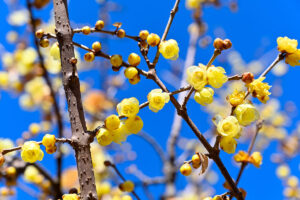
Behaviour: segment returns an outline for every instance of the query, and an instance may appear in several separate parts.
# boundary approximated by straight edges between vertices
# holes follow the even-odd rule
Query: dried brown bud
[[[121,66],[112,66],[112,70],[115,72],[118,72],[120,70]]]
[[[232,47],[232,44],[230,40],[228,39],[226,39],[223,41],[223,45],[224,49],[228,49]]]
[[[244,72],[246,73],[243,73],[242,77],[242,81],[246,83],[247,84],[251,83],[254,79],[254,77],[253,73],[249,72]]]
[[[69,190],[69,194],[78,194],[78,190],[76,188],[72,188]]]
[[[112,165],[112,164],[109,160],[105,160],[104,163],[105,166],[108,167]]]
[[[120,28],[122,25],[122,23],[120,22],[115,22],[114,24],[113,22],[113,26],[118,27],[116,28]]]
[[[116,34],[119,38],[124,38],[126,34],[124,29],[119,29]]]
[[[214,41],[213,45],[215,49],[223,50],[224,46],[224,41],[222,39],[218,38],[217,37]]]
[[[77,59],[74,57],[73,57],[69,59],[69,62],[72,64],[77,64]]]

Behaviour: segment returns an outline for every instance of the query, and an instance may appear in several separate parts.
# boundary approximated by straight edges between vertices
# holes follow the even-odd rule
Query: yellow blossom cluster
[[[252,95],[254,97],[258,98],[262,103],[266,103],[269,99],[269,95],[271,94],[269,91],[271,87],[271,86],[267,84],[269,83],[265,83],[262,81],[266,78],[265,77],[261,77],[257,79],[256,79],[250,83],[246,85],[248,89],[248,90]]]
[[[298,43],[298,41],[294,39],[291,39],[287,37],[278,37],[277,40],[277,47],[278,51],[283,52],[281,53],[286,53],[285,58],[285,62],[290,65],[293,66],[299,66],[300,64],[300,49],[297,49]]]
[[[253,152],[251,155],[251,157],[247,152],[243,151],[239,151],[234,157],[234,160],[237,162],[246,162],[251,163],[256,167],[260,167],[262,163],[262,156],[260,152]]]
[[[259,115],[257,110],[254,105],[253,105],[249,103],[245,103],[237,106],[234,111],[234,116],[229,116],[221,120],[217,123],[217,129],[218,133],[222,136],[220,143],[221,148],[226,152],[229,153],[234,153],[237,145],[235,138],[239,138],[242,130],[241,124],[243,126],[247,126],[258,119]]]
[[[143,127],[143,123],[142,119],[138,116],[137,115],[139,111],[139,102],[136,98],[132,97],[133,98],[123,99],[117,106],[117,111],[119,115],[119,116],[115,115],[111,115],[106,118],[105,123],[105,128],[100,128],[96,136],[98,143],[103,146],[107,146],[113,142],[120,144],[125,141],[126,141],[128,135],[132,134],[136,134],[141,131]],[[127,117],[127,119],[121,120],[120,121],[120,116]]]
[[[204,64],[199,64],[199,66],[192,66],[188,68],[187,69],[187,82],[194,87],[195,91],[196,89],[197,91],[195,94],[194,98],[198,103],[202,105],[206,105],[212,103],[213,99],[214,92],[213,89],[209,88],[203,88],[207,85],[210,85],[215,88],[220,88],[228,79],[226,75],[225,76],[225,72],[224,68],[220,67],[211,66],[207,68]]]

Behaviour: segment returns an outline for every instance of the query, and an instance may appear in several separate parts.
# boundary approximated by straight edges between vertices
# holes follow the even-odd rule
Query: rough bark
[[[87,131],[81,98],[79,78],[76,67],[76,62],[71,61],[75,59],[74,48],[72,42],[73,34],[70,25],[67,7],[67,0],[53,0],[54,4],[55,22],[56,28],[55,30],[60,49],[63,83],[68,105],[68,111],[71,124],[72,136],[72,145],[75,151],[80,189],[80,198],[86,200],[97,199],[97,196],[92,162],[90,148],[90,144],[93,138]]]

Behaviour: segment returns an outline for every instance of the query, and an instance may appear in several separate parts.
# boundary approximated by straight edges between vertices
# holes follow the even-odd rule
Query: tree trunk
[[[72,29],[70,26],[66,0],[53,0],[54,4],[55,22],[56,28],[55,30],[60,50],[61,62],[63,78],[63,83],[68,105],[68,111],[71,124],[72,136],[72,145],[75,151],[77,166],[80,188],[80,198],[86,200],[97,199],[94,174],[90,150],[90,144],[93,140],[93,137],[87,131],[84,114],[81,98],[79,77],[77,72],[73,45],[72,40],[73,36]]]

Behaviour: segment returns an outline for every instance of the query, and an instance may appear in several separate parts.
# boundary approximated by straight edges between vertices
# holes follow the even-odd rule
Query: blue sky
[[[251,1],[238,1],[238,12],[232,13],[229,8],[228,2],[224,1],[225,6],[218,8],[211,6],[205,7],[203,18],[208,25],[208,35],[215,39],[217,29],[223,28],[225,37],[231,39],[233,45],[233,49],[238,51],[246,62],[260,58],[264,53],[268,52],[276,47],[276,37],[281,36],[286,36],[300,40],[299,17],[300,0],[294,0],[285,1],[277,0],[269,1],[253,0]],[[116,0],[120,7],[117,11],[111,12],[111,22],[123,22],[122,27],[131,35],[137,35],[140,30],[145,29],[161,35],[167,22],[171,8],[173,7],[174,1],[154,0],[134,0],[126,1]],[[273,142],[265,153],[264,165],[259,169],[252,166],[248,167],[239,185],[248,191],[247,200],[262,199],[283,199],[282,191],[283,187],[281,181],[275,177],[276,166],[269,161],[270,154],[276,150],[277,145]],[[18,99],[12,95],[1,91],[0,107],[1,137],[17,138],[25,130],[31,122],[40,120],[39,112],[24,112],[18,106]],[[145,130],[153,136],[165,148],[166,141],[171,127],[174,110],[170,103],[160,113],[153,113],[147,109],[140,112],[145,124]],[[147,175],[154,176],[162,175],[161,165],[157,156],[153,155],[153,150],[138,138],[131,136],[129,141],[138,155],[136,163]],[[187,29],[191,21],[191,12],[186,9],[182,0],[179,9],[167,38],[177,40],[180,47],[180,58],[184,60],[189,39]],[[98,5],[92,0],[78,1],[70,0],[70,15],[71,21],[79,25],[93,25],[98,18]],[[281,102],[294,101],[297,105],[300,101],[300,94],[296,91],[300,68],[292,68],[280,81],[284,90],[283,96],[279,98]],[[118,99],[134,96],[138,97],[141,102],[145,102],[147,93],[157,87],[150,81],[143,78],[141,84],[128,87],[117,94]],[[133,51],[138,52],[137,46],[133,41],[116,39],[109,41],[110,54],[117,53],[127,55]],[[7,7],[1,0],[0,5],[1,11],[0,15],[1,21],[0,43],[10,50],[14,48],[5,42],[5,32],[11,29],[5,21],[8,11]],[[202,111],[196,104],[190,103],[190,110],[194,112],[192,116],[202,132],[209,128],[207,123],[200,123],[208,120],[207,115],[201,115]],[[204,49],[198,48],[195,61],[206,63],[214,50],[210,46]],[[224,160],[234,178],[237,173],[237,168],[232,165],[229,157],[223,153]],[[35,12],[35,15],[47,20],[53,5],[49,5],[45,10]],[[159,74],[170,67],[167,61],[161,58],[157,68]],[[96,39],[95,35],[88,38],[75,37],[76,40],[89,45]],[[81,78],[86,81],[90,76],[95,80],[99,78],[93,73],[83,72]],[[293,173],[299,174],[298,164],[299,158],[291,162]],[[221,177],[215,189],[221,193],[225,191],[222,186],[223,180]],[[182,136],[191,137],[191,131],[184,124]],[[163,192],[163,187],[151,187],[151,192],[156,193]],[[179,176],[178,188],[184,188],[184,178]],[[275,77],[271,74],[267,79],[271,84]],[[53,169],[52,163],[46,161],[50,169]],[[123,170],[129,162],[119,167]],[[74,161],[70,159],[65,167]],[[20,190],[19,199],[24,194]],[[295,122],[289,130],[295,127]],[[247,148],[242,145],[238,148]],[[299,115],[295,120],[299,121]],[[138,194],[143,191],[137,190]],[[276,53],[271,57],[276,57]]]

